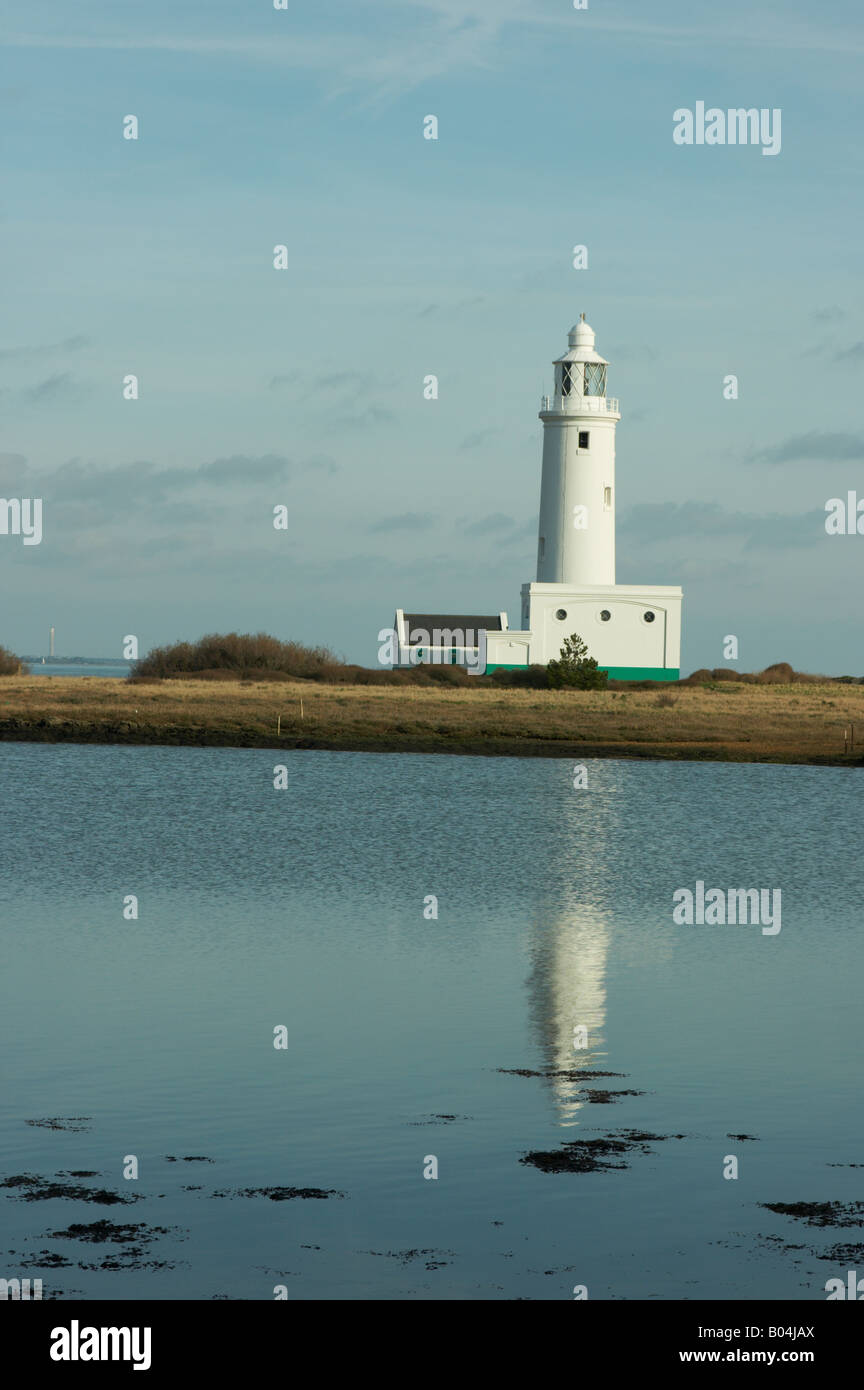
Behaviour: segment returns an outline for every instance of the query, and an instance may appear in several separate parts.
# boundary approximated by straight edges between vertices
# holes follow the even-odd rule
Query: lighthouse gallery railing
[[[546,412],[552,410],[575,414],[590,413],[619,413],[619,403],[617,398],[569,395],[565,396],[546,396],[541,397],[541,411]]]

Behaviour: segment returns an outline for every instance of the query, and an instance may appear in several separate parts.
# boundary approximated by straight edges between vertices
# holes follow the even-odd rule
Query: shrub
[[[296,642],[282,642],[264,633],[252,635],[232,633],[226,635],[210,634],[193,643],[179,642],[169,646],[155,648],[135,664],[131,673],[133,678],[144,676],[179,677],[195,675],[205,679],[249,678],[257,673],[280,672],[289,677],[321,678],[322,671],[342,664],[329,649],[322,647],[310,648]]]
[[[463,687],[472,684],[479,677],[470,675],[464,667],[453,665],[444,665],[430,664],[422,667],[433,682],[444,685],[459,686]]]
[[[242,672],[216,668],[207,670],[194,670],[184,673],[185,678],[194,680],[220,682],[239,682],[242,678]]]
[[[559,660],[550,661],[546,666],[549,688],[574,688],[586,690],[606,689],[609,674],[604,670],[600,670],[596,660],[588,657],[587,644],[575,633],[564,640]]]
[[[9,675],[28,674],[27,668],[21,662],[19,658],[5,648],[0,646],[0,676]]]
[[[797,676],[790,663],[782,662],[771,665],[757,675],[755,679],[760,683],[792,683]]]
[[[491,673],[484,679],[484,683],[490,682],[494,687],[544,689],[550,688],[547,669],[544,665],[535,664],[530,666],[511,669],[499,669]]]

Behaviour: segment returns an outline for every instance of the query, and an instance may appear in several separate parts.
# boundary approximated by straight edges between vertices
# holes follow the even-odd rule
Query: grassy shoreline
[[[729,681],[717,685],[631,691],[553,691],[327,685],[314,682],[211,682],[191,680],[133,684],[115,679],[15,676],[0,680],[0,741],[56,742],[349,751],[446,753],[467,755],[759,762],[864,767],[864,687],[838,684],[747,685]],[[844,752],[844,727],[855,724],[857,749]]]

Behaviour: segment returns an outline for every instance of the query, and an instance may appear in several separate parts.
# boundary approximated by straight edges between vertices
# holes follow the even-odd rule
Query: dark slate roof
[[[479,630],[501,631],[501,615],[452,615],[430,614],[406,614],[405,618],[409,643],[413,642],[413,634],[417,629],[429,635],[435,630],[455,630],[475,633]]]

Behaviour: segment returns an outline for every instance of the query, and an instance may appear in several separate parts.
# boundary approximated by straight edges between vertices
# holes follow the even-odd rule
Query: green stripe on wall
[[[610,679],[632,681],[644,680],[663,681],[677,681],[680,677],[680,668],[601,668],[606,669]]]
[[[680,668],[611,668],[600,668],[606,670],[609,678],[614,680],[637,681],[641,680],[662,681],[678,681],[680,677]],[[524,665],[506,664],[495,664],[489,663],[485,669],[488,674],[500,669],[509,670],[527,669]]]

